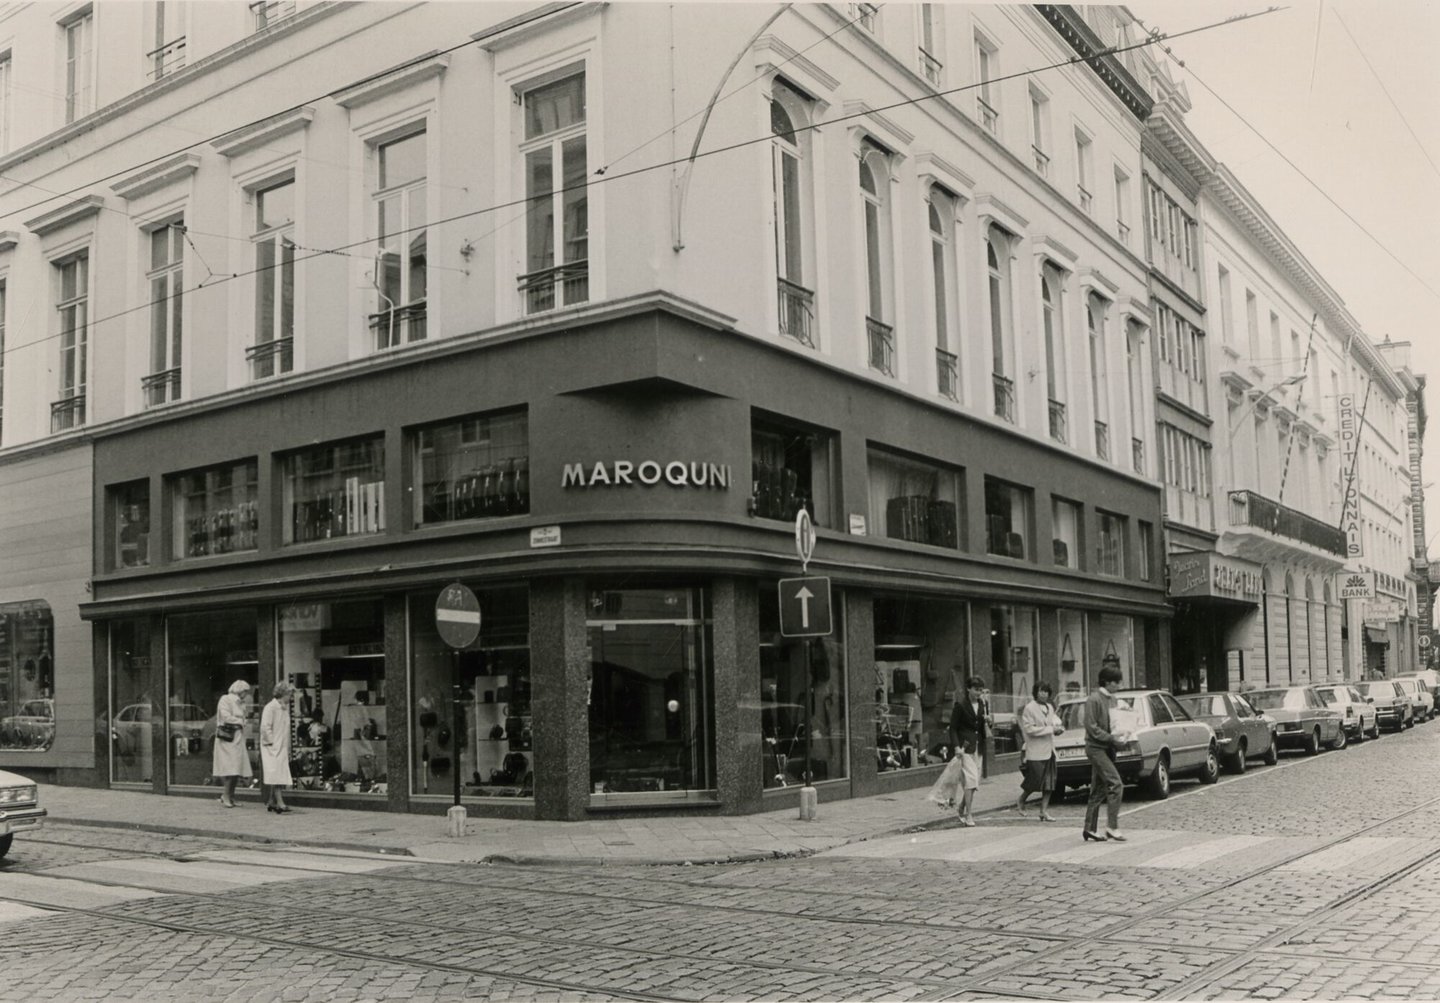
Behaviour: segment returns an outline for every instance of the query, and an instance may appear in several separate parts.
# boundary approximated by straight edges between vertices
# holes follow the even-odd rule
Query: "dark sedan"
[[[1215,733],[1218,751],[1222,762],[1230,772],[1244,773],[1249,757],[1263,756],[1266,765],[1274,765],[1278,760],[1278,748],[1275,722],[1266,715],[1257,711],[1240,694],[1228,692],[1211,692],[1180,696],[1176,699],[1195,719],[1210,724]]]
[[[1297,685],[1281,688],[1259,689],[1245,693],[1245,697],[1255,709],[1265,712],[1276,721],[1276,734],[1280,747],[1301,747],[1310,755],[1318,754],[1324,746],[1334,749],[1344,748],[1348,740],[1340,715],[1328,707],[1313,686]]]
[[[1408,696],[1393,679],[1381,679],[1359,683],[1359,688],[1369,703],[1373,704],[1376,711],[1378,724],[1382,727],[1393,728],[1397,732],[1408,726],[1414,726],[1413,706]]]

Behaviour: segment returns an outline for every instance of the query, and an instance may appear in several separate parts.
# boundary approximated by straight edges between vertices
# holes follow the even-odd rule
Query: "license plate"
[[[1085,751],[1081,748],[1066,748],[1057,750],[1057,758],[1069,760],[1074,759],[1081,759],[1085,757]]]

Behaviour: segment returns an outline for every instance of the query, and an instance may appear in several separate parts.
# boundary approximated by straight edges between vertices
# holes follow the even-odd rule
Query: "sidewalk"
[[[191,798],[126,791],[40,785],[40,804],[49,811],[49,822],[404,855],[446,862],[595,863],[631,865],[734,862],[800,855],[913,829],[954,826],[955,815],[924,799],[928,788],[827,803],[822,798],[815,821],[801,822],[794,807],[750,816],[682,816],[600,819],[572,822],[469,818],[463,838],[446,836],[446,817],[326,808],[297,808],[282,817],[266,811],[257,799],[245,797],[237,809],[222,808],[215,798]],[[1007,774],[985,781],[976,793],[974,811],[982,815],[1007,808],[1018,794],[1018,775]]]

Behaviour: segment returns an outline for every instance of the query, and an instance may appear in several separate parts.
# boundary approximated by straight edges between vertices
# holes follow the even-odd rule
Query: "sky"
[[[1427,533],[1432,535],[1431,559],[1440,557],[1440,369],[1440,178],[1440,61],[1433,50],[1440,35],[1440,4],[1432,0],[1300,0],[1265,16],[1178,39],[1171,46],[1194,107],[1185,119],[1208,150],[1234,172],[1335,290],[1372,340],[1411,341],[1413,371],[1433,378],[1426,402],[1432,419],[1425,465]],[[1209,0],[1128,3],[1128,8],[1149,27],[1171,34],[1239,14],[1264,10],[1267,4]],[[1206,85],[1249,122],[1249,127],[1206,89]],[[1309,177],[1309,182],[1266,143],[1266,139]]]

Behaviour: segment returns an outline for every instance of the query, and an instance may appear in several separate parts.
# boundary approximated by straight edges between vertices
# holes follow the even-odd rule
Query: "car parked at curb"
[[[1411,703],[1414,723],[1424,723],[1434,716],[1433,698],[1426,690],[1423,682],[1413,677],[1396,677],[1395,681],[1404,692]]]
[[[1130,732],[1132,739],[1116,750],[1115,764],[1124,782],[1141,784],[1150,796],[1161,800],[1169,795],[1172,777],[1194,776],[1207,785],[1217,782],[1219,775],[1219,754],[1214,731],[1209,724],[1194,719],[1170,692],[1163,690],[1118,690],[1111,723],[1115,732]],[[1090,767],[1085,751],[1084,700],[1061,703],[1059,712],[1066,731],[1054,739],[1057,762],[1057,793],[1063,797],[1064,789],[1089,785]]]
[[[1280,747],[1301,747],[1310,755],[1317,755],[1322,748],[1341,749],[1349,742],[1339,713],[1328,707],[1312,685],[1294,685],[1248,691],[1245,696],[1252,706],[1270,715],[1276,722],[1276,732]]]
[[[47,811],[38,806],[38,786],[21,775],[0,770],[0,859],[10,851],[16,833],[40,828]]]
[[[1316,690],[1327,705],[1343,715],[1342,724],[1350,738],[1357,742],[1363,741],[1365,737],[1380,738],[1379,718],[1374,706],[1353,685],[1338,683],[1317,686]]]
[[[1413,726],[1413,706],[1407,696],[1394,679],[1379,679],[1359,683],[1357,687],[1365,697],[1376,709],[1378,724],[1382,727],[1389,727],[1398,732],[1409,726]]]
[[[1256,711],[1241,694],[1223,691],[1182,695],[1175,699],[1196,719],[1209,724],[1215,733],[1218,752],[1222,763],[1229,772],[1242,773],[1247,769],[1247,759],[1261,756],[1266,765],[1275,765],[1279,758],[1274,721],[1262,712]]]

